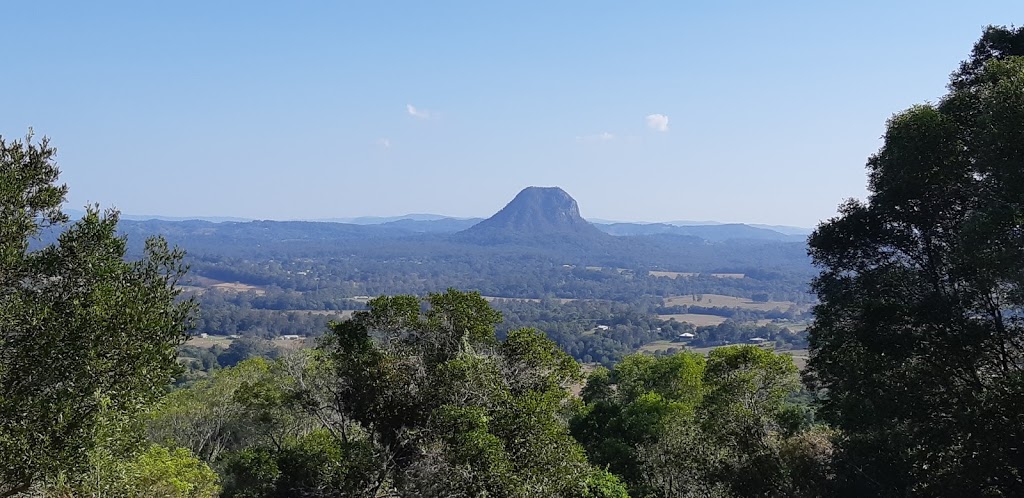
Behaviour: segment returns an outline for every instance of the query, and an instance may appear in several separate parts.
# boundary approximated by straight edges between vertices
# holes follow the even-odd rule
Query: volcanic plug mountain
[[[461,237],[478,240],[506,241],[516,239],[532,239],[540,236],[560,239],[603,240],[611,237],[601,231],[581,217],[577,202],[567,193],[559,187],[527,187],[502,209],[489,218],[460,233]]]

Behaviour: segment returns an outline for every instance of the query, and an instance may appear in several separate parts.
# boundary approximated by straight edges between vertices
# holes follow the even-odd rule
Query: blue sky
[[[29,126],[54,141],[72,208],[95,202],[136,214],[227,216],[273,219],[323,218],[429,212],[460,216],[488,216],[528,185],[561,186],[579,201],[583,216],[631,221],[708,220],[811,226],[832,215],[843,197],[864,197],[864,160],[878,148],[886,119],[902,108],[941,97],[947,80],[987,24],[1021,24],[1024,4],[1018,1],[966,2],[422,2],[39,2],[5,4],[0,43],[5,49],[0,133],[6,138],[22,137]]]

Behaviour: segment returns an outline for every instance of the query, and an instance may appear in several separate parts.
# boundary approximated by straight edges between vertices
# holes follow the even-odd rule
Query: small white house
[[[290,335],[284,335],[280,336],[281,341],[282,340],[297,340],[301,339],[301,336],[292,334],[288,334]]]
[[[763,343],[767,341],[767,339],[758,337],[754,337],[749,340],[750,343],[754,344],[758,344]]]
[[[679,338],[683,340],[690,340],[696,338],[695,334],[687,332],[686,332],[679,334]]]
[[[609,330],[610,327],[606,325],[597,325],[596,328],[603,331]]]

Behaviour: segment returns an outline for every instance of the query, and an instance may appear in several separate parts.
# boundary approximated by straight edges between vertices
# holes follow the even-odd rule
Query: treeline
[[[269,310],[295,310],[328,311],[361,310],[365,308],[365,299],[361,301],[341,296],[336,292],[331,290],[309,291],[302,292],[283,289],[274,285],[270,285],[257,291],[222,291],[202,292],[196,295],[196,299],[204,308],[235,307]]]
[[[659,299],[641,298],[629,303],[607,301],[543,299],[539,300],[499,299],[492,301],[493,306],[502,313],[503,321],[496,326],[499,338],[511,330],[527,327],[545,331],[546,335],[574,358],[582,362],[609,365],[653,341],[676,340],[681,350],[687,346],[714,346],[747,342],[753,338],[763,338],[781,348],[801,348],[806,346],[806,334],[789,330],[774,324],[754,325],[752,321],[775,318],[788,319],[803,317],[792,310],[786,312],[681,306],[664,307]],[[328,321],[343,319],[341,314],[286,311],[290,306],[317,305],[347,311],[365,309],[365,303],[347,299],[331,300],[327,294],[311,295],[271,288],[263,295],[252,292],[206,292],[196,296],[200,311],[195,323],[195,334],[238,335],[244,338],[271,339],[283,335],[318,336],[326,330]],[[709,311],[731,319],[717,326],[695,327],[691,324],[658,318],[654,313],[679,312]],[[683,341],[680,336],[685,333],[695,334],[692,340]],[[196,358],[194,353],[184,355]],[[268,310],[261,306],[274,306]]]
[[[232,306],[202,306],[195,322],[194,334],[227,335],[236,335],[253,338],[270,339],[284,335],[303,335],[318,334],[325,329],[328,322],[333,319],[339,319],[342,315],[335,315],[296,311],[291,312],[272,310],[266,310]]]
[[[667,296],[715,293],[743,297],[765,294],[775,299],[804,303],[814,301],[807,284],[812,274],[809,266],[785,264],[785,255],[780,255],[780,269],[773,271],[759,270],[750,266],[716,267],[747,275],[740,279],[716,278],[707,274],[679,278],[649,276],[650,266],[591,266],[590,262],[571,259],[550,259],[532,254],[528,251],[503,253],[497,256],[471,251],[450,256],[432,255],[428,252],[391,258],[379,253],[344,253],[326,257],[287,256],[274,258],[255,255],[229,256],[216,252],[199,252],[188,245],[192,275],[217,280],[319,295],[328,301],[347,297],[404,294],[424,295],[445,288],[475,289],[488,296],[512,298],[535,298],[600,299],[627,302],[642,296]],[[794,244],[784,250],[798,255],[807,249],[802,245]],[[759,251],[764,248],[737,243],[735,250]],[[692,266],[680,270],[692,271]]]
[[[765,319],[772,320],[797,320],[810,318],[811,312],[801,312],[796,305],[788,305],[785,309],[777,308],[770,310],[761,310],[745,308],[716,306],[684,305],[675,305],[671,306],[658,306],[653,312],[660,314],[700,314],[718,316],[730,318],[736,321],[753,321]]]

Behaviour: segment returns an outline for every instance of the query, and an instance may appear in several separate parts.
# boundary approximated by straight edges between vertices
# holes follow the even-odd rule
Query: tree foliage
[[[582,449],[569,435],[566,420],[575,407],[567,388],[580,378],[579,365],[536,330],[522,329],[510,332],[504,341],[498,341],[493,332],[501,317],[479,294],[453,291],[431,295],[423,302],[412,296],[383,297],[371,301],[369,311],[359,313],[350,321],[334,324],[322,344],[333,365],[332,399],[324,407],[342,441],[364,436],[372,445],[379,470],[371,491],[390,488],[405,496],[624,496],[624,490],[613,477],[589,465]]]
[[[139,414],[161,394],[177,370],[175,347],[185,340],[193,307],[191,302],[178,300],[177,281],[183,274],[182,255],[160,239],[148,240],[143,259],[125,262],[125,240],[116,235],[118,213],[90,208],[84,218],[65,228],[55,243],[38,248],[29,248],[33,236],[67,220],[60,210],[67,188],[56,184],[55,150],[44,139],[36,145],[30,136],[23,141],[6,142],[0,137],[0,462],[0,496],[25,491],[46,479],[73,475],[87,463],[88,450],[97,444],[95,437],[102,413]]]
[[[218,496],[220,491],[218,475],[205,463],[183,448],[168,448],[154,443],[127,456],[93,450],[90,455],[90,464],[83,477],[71,481],[79,481],[72,483],[60,480],[48,489],[48,494],[59,496],[68,495],[101,496],[115,498],[157,497],[164,498],[212,498]]]
[[[657,358],[639,354],[627,357],[611,371],[600,369],[592,373],[582,394],[587,408],[572,422],[573,435],[584,445],[592,461],[623,477],[633,496],[669,497],[694,496],[816,496],[815,490],[827,488],[827,456],[813,455],[817,446],[795,442],[806,435],[806,416],[794,422],[792,414],[802,410],[789,399],[799,388],[799,380],[791,358],[754,346],[732,346],[715,349],[707,360],[693,352]]]
[[[847,488],[853,495],[1010,496],[1024,495],[1024,362],[1024,231],[1024,57],[1024,31],[989,27],[970,58],[952,78],[951,91],[936,105],[916,105],[889,120],[882,148],[868,160],[870,195],[866,202],[850,200],[841,206],[839,216],[820,226],[810,239],[810,253],[821,270],[813,285],[821,300],[810,335],[812,354],[808,381],[826,392],[821,413],[841,430]]]

